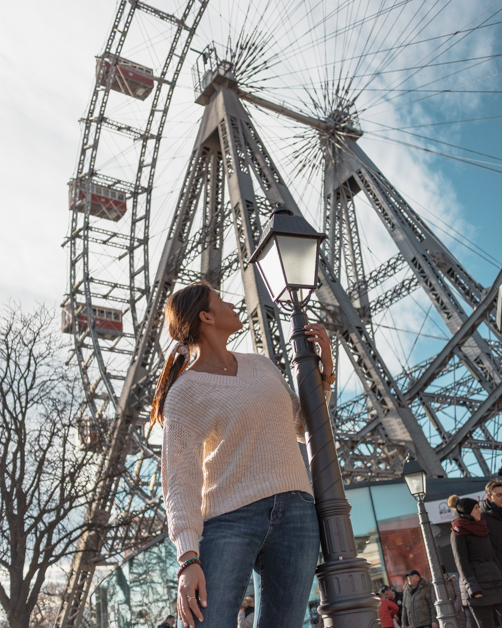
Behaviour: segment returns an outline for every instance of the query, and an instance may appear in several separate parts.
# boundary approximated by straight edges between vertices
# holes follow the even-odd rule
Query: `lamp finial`
[[[294,213],[284,205],[281,203],[276,203],[275,207],[271,213],[271,217],[278,214],[284,214],[292,216],[294,215]]]

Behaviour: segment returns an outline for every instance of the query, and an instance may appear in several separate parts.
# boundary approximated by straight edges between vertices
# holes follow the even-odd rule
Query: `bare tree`
[[[49,568],[70,555],[85,526],[83,514],[96,485],[92,451],[77,448],[75,436],[75,418],[82,393],[75,373],[65,367],[63,360],[63,340],[55,322],[55,315],[43,306],[28,315],[12,305],[4,308],[0,315],[0,567],[2,573],[0,588],[0,601],[11,628],[28,628]]]

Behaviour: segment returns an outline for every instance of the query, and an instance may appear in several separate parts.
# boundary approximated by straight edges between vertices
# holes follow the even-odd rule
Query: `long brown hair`
[[[170,296],[165,307],[164,318],[169,336],[174,340],[187,346],[190,352],[199,339],[201,321],[199,314],[210,310],[210,300],[211,288],[210,284],[204,281],[198,281],[176,292]],[[185,364],[185,356],[178,354],[174,360],[167,359],[159,379],[152,404],[151,419],[150,427],[157,421],[163,426],[163,410],[166,397],[170,389],[182,371]]]

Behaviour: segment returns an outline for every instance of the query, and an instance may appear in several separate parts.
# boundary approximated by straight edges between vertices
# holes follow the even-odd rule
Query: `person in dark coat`
[[[502,480],[496,480],[490,482],[486,485],[485,490],[487,497],[480,505],[481,513],[481,519],[486,521],[488,527],[490,540],[495,551],[499,563],[502,563]]]
[[[406,575],[407,583],[404,588],[403,592],[402,617],[402,626],[412,628],[438,628],[436,613],[432,596],[431,585],[426,579],[422,578],[420,574],[417,570],[413,569]]]
[[[448,498],[448,506],[456,511],[457,516],[452,523],[451,544],[457,569],[460,576],[460,584],[462,603],[469,608],[479,628],[494,628],[498,623],[497,614],[502,614],[502,572],[489,537],[489,531],[486,521],[481,519],[481,511],[476,500],[469,498],[460,499],[456,494]]]

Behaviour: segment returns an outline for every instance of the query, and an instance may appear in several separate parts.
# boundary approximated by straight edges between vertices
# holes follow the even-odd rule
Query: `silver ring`
[[[189,600],[194,599],[195,596],[188,596],[187,594],[187,599],[189,604],[190,602],[191,601]]]

